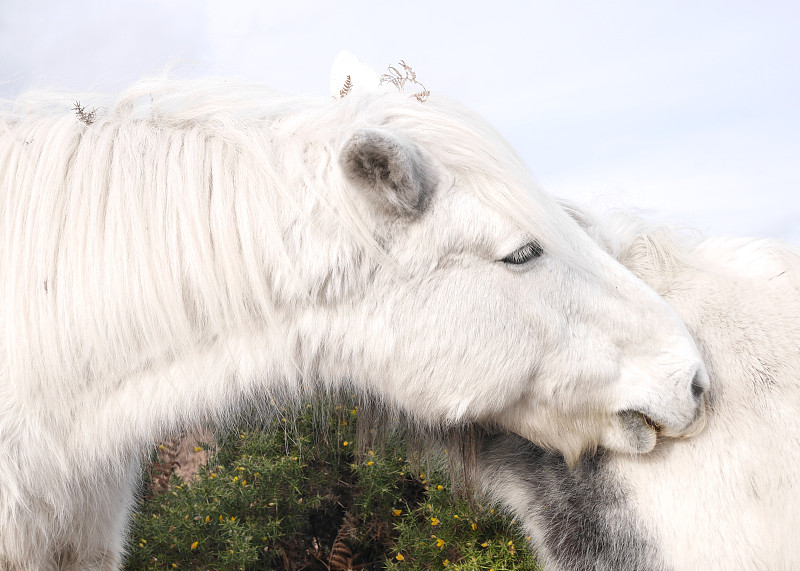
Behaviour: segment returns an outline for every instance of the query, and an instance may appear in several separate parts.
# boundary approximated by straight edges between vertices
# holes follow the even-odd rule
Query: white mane
[[[255,314],[269,319],[273,303],[258,292],[280,291],[288,304],[298,296],[335,296],[351,284],[342,283],[353,271],[363,248],[381,249],[374,239],[376,221],[352,202],[334,160],[352,127],[377,121],[413,131],[419,142],[435,147],[450,176],[468,178],[467,184],[483,199],[517,219],[522,211],[541,215],[525,221],[550,248],[563,251],[562,234],[542,207],[531,208],[530,184],[523,193],[526,171],[496,134],[469,114],[453,114],[453,103],[432,101],[425,105],[387,94],[325,102],[281,95],[254,85],[236,86],[205,80],[196,82],[142,82],[108,105],[103,97],[82,98],[86,104],[101,110],[91,128],[63,112],[66,96],[27,95],[0,119],[7,136],[0,150],[0,168],[7,173],[8,187],[24,194],[5,193],[5,235],[20,238],[32,217],[48,228],[25,242],[29,249],[5,253],[4,267],[24,267],[32,270],[15,274],[24,283],[7,283],[8,293],[34,315],[11,326],[25,340],[27,326],[38,323],[44,300],[58,296],[59,313],[51,316],[86,336],[117,339],[118,348],[140,346],[159,330],[173,343],[192,343],[203,329],[237,326]],[[341,276],[329,276],[327,263],[311,276],[298,276],[292,239],[277,232],[291,218],[311,215],[320,233],[334,233],[338,246],[347,245],[351,257]],[[123,275],[104,277],[104,291],[91,290],[81,273],[124,260],[135,264],[139,283],[133,284]],[[249,246],[255,227],[247,218],[257,203],[259,216],[276,222],[259,226],[258,231],[274,231],[266,240],[275,247],[266,272],[254,273],[264,262]],[[506,153],[504,165],[488,160],[478,164],[471,149],[461,147],[458,141],[481,136]],[[49,361],[65,358],[76,339],[30,339]],[[97,322],[65,305],[84,309],[107,297],[118,307]],[[491,185],[510,165],[521,178],[502,188]],[[48,275],[57,260],[67,261],[71,275]],[[95,355],[99,369],[120,361],[120,355]],[[153,258],[153,241],[165,239],[170,249]],[[181,230],[193,229],[193,240],[177,241]],[[81,243],[64,243],[63,236],[82,235]],[[40,117],[53,111],[55,98],[63,105],[52,118]],[[211,323],[197,324],[197,313],[207,313]],[[329,210],[336,218],[315,216],[317,210]],[[163,294],[184,290],[180,299]],[[41,370],[58,370],[48,361]],[[62,217],[75,227],[60,227]],[[301,186],[306,193],[288,191]]]

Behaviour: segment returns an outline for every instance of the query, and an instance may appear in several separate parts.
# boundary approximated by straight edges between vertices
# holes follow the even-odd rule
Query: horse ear
[[[425,211],[430,202],[435,186],[434,174],[416,144],[382,130],[372,129],[364,129],[356,132],[344,147],[340,157],[340,163],[347,179],[364,189],[371,200],[387,211],[406,218],[415,218]]]

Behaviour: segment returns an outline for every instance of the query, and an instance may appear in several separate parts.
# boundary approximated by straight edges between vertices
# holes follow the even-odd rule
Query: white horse
[[[707,429],[697,437],[683,442],[661,438],[651,454],[635,456],[607,451],[585,456],[571,471],[559,453],[541,449],[511,435],[486,439],[478,456],[479,485],[518,516],[547,570],[667,571],[800,570],[800,368],[800,253],[796,248],[773,241],[732,239],[688,240],[669,230],[622,218],[601,227],[582,214],[587,229],[626,266],[663,296],[687,324],[704,358],[711,381],[707,402]]]
[[[286,398],[348,386],[372,394],[430,428],[488,421],[574,458],[598,444],[631,452],[648,452],[655,443],[654,423],[673,436],[693,434],[703,423],[703,395],[708,380],[693,342],[676,314],[653,292],[598,247],[535,183],[509,147],[477,117],[435,96],[425,103],[395,94],[362,94],[321,101],[279,96],[258,87],[205,80],[179,83],[163,81],[139,83],[115,102],[85,101],[109,111],[50,112],[73,103],[65,97],[28,95],[0,118],[0,342],[0,570],[109,569],[118,566],[143,448],[186,424],[225,417],[245,401]]]

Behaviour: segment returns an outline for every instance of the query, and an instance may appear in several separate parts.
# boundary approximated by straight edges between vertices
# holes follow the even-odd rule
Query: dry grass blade
[[[359,554],[354,554],[347,542],[348,539],[355,539],[357,534],[356,529],[356,521],[354,516],[349,511],[345,516],[342,524],[332,546],[329,561],[329,567],[330,571],[353,571],[363,568],[365,564],[354,565],[354,561],[358,558]]]
[[[351,90],[353,85],[352,86],[351,76],[347,75],[346,79],[342,88],[339,93],[340,98],[342,98],[346,96]]]
[[[77,119],[87,125],[90,125],[95,122],[96,118],[97,109],[93,108],[91,111],[87,111],[86,107],[81,105],[79,101],[76,101],[74,107],[72,108],[76,113]]]
[[[403,59],[398,62],[402,71],[394,66],[389,66],[388,70],[380,78],[380,84],[391,83],[402,93],[407,85],[415,85],[422,89],[411,95],[421,102],[425,102],[430,95],[430,91],[417,79],[416,73]]]

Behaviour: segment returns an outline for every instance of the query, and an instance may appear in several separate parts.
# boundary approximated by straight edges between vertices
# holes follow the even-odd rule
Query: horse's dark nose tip
[[[699,370],[693,378],[691,386],[691,391],[693,396],[697,401],[701,398],[705,391],[705,387],[702,378],[702,374]]]

